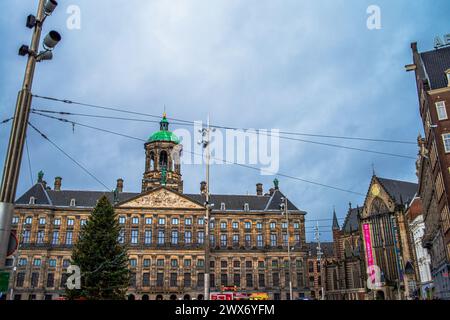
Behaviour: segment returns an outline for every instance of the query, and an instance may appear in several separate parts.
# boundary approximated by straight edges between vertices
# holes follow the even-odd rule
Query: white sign
[[[442,37],[438,36],[437,35],[434,41],[434,45],[435,49],[437,49],[445,46],[450,45],[450,34],[447,34]]]

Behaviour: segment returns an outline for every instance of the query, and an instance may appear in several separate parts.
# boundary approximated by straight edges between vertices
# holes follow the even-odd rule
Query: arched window
[[[377,198],[374,199],[371,205],[371,208],[370,213],[373,215],[384,213],[388,213],[389,211],[388,207],[386,205],[382,200],[382,199],[377,197]]]
[[[150,155],[150,171],[154,171],[155,169],[155,156],[153,152],[151,152]]]
[[[160,154],[159,164],[161,169],[164,167],[168,168],[167,167],[168,161],[168,156],[166,151],[162,151]]]
[[[352,248],[349,240],[345,240],[344,245],[344,249],[345,257],[348,258],[352,256]]]

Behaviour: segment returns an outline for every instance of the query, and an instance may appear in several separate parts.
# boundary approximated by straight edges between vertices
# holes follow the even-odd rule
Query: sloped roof
[[[349,209],[348,213],[345,219],[342,229],[345,233],[350,233],[359,230],[358,215],[358,211],[361,210],[357,207],[358,208],[353,208]]]
[[[415,196],[417,192],[418,188],[418,184],[414,183],[408,182],[377,177],[378,180],[397,204],[401,204],[402,202],[405,204],[410,202]]]
[[[334,254],[334,246],[333,242],[321,242],[321,249],[325,257],[332,257]],[[307,245],[308,251],[310,255],[310,256],[315,257],[317,256],[317,246],[318,246],[317,242],[311,242],[307,243]]]
[[[39,182],[29,190],[16,201],[16,204],[25,205],[29,204],[30,197],[35,197],[35,201],[36,205],[43,205],[61,207],[69,207],[72,199],[76,199],[76,207],[93,208],[96,204],[98,199],[105,195],[112,203],[114,200],[114,192],[89,191],[61,190],[63,191],[45,190]],[[242,211],[246,202],[249,206],[250,211],[266,211],[279,210],[279,205],[283,196],[284,196],[278,189],[272,196],[268,195],[261,196],[253,195],[211,195],[210,202],[214,204],[213,211],[220,211],[221,203],[225,203],[225,211]],[[127,201],[140,195],[140,193],[119,193],[119,202]],[[205,203],[205,196],[200,194],[183,194],[187,197],[199,203]],[[300,211],[293,203],[289,201],[288,206],[289,210],[294,211]],[[306,214],[306,212],[301,211],[302,213]]]
[[[430,84],[430,87],[432,90],[446,87],[448,86],[448,81],[445,72],[446,70],[450,69],[450,47],[447,47],[435,50],[421,53],[420,55],[425,69],[426,74]]]

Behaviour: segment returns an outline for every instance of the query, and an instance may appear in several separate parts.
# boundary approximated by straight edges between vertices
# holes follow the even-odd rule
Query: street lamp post
[[[52,50],[61,39],[60,33],[52,31],[45,37],[44,44],[45,51],[39,52],[39,47],[43,24],[46,18],[51,15],[57,5],[56,0],[39,0],[37,15],[36,17],[30,15],[27,20],[27,27],[34,29],[30,47],[23,45],[19,51],[19,55],[25,56],[28,55],[28,60],[23,83],[21,91],[19,91],[17,99],[15,113],[12,125],[9,143],[4,166],[3,177],[0,192],[0,269],[5,267],[7,252],[11,231],[11,222],[14,208],[14,204],[19,176],[22,157],[25,142],[32,97],[31,91],[36,64],[38,62],[52,59]]]
[[[290,300],[293,300],[293,295],[292,276],[291,257],[290,236],[290,225],[289,216],[288,203],[288,199],[285,197],[282,198],[283,203],[280,206],[284,215],[286,216],[287,224],[287,244],[288,250],[287,248],[288,260],[288,266],[289,284]]]

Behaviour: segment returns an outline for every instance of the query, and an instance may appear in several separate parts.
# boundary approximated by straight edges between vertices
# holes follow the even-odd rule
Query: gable
[[[122,208],[149,208],[156,209],[154,208],[183,209],[205,209],[202,205],[174,191],[164,188],[158,188],[128,200],[117,205],[117,207]]]

